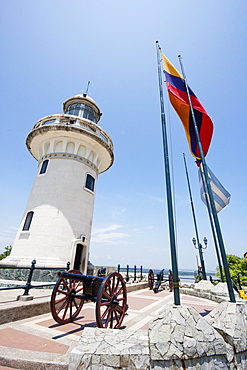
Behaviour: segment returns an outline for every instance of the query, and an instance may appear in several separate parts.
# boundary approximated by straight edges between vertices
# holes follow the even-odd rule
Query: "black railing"
[[[126,282],[129,282],[132,278],[135,283],[138,279],[138,281],[142,281],[143,279],[143,268],[141,265],[138,269],[136,265],[135,264],[133,268],[128,267],[130,266],[128,265],[125,267],[121,267],[119,263],[117,269],[118,273],[124,272],[125,274],[126,272],[125,277]]]
[[[245,287],[247,286],[247,274],[244,274],[244,275],[240,273],[238,273],[237,278],[237,283],[240,291],[241,289],[242,291],[242,286],[246,286]]]
[[[24,289],[23,297],[29,295],[29,290],[33,288],[41,288],[47,286],[53,286],[57,283],[55,282],[31,285],[31,283],[34,271],[35,270],[58,270],[58,271],[62,270],[66,270],[68,271],[70,267],[70,262],[68,262],[66,267],[59,268],[59,267],[54,268],[48,267],[36,267],[36,260],[33,260],[30,267],[22,267],[4,266],[0,266],[0,269],[14,269],[18,270],[25,269],[25,270],[29,269],[29,272],[26,283],[25,285],[21,285],[9,287],[0,287],[0,291],[6,290],[19,289]]]

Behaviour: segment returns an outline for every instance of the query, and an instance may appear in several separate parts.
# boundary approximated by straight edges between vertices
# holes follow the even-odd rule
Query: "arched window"
[[[26,217],[22,231],[27,231],[31,228],[30,227],[32,220],[34,212],[32,211],[31,211],[27,213]]]
[[[39,174],[45,174],[48,166],[49,160],[44,160],[41,167]]]
[[[94,192],[94,189],[95,181],[94,177],[89,174],[87,174],[86,182],[85,187],[86,188],[93,192]]]

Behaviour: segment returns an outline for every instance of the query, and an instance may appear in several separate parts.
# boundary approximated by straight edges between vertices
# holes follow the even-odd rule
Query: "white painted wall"
[[[25,259],[30,256],[28,264],[29,266],[32,259],[36,259],[37,265],[42,265],[46,266],[55,264],[61,266],[66,265],[67,261],[71,260],[71,253],[72,241],[77,238],[83,233],[86,237],[86,243],[89,245],[91,234],[92,221],[94,205],[94,194],[84,188],[87,174],[90,174],[97,180],[96,172],[91,168],[78,160],[70,159],[50,158],[46,173],[39,175],[41,163],[39,166],[24,214],[13,246],[12,257],[25,256]],[[34,215],[32,221],[31,226],[29,231],[22,231],[23,225],[28,211],[34,211]]]

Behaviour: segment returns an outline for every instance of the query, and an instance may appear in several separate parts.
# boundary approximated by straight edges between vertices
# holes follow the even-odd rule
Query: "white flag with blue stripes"
[[[207,167],[208,174],[210,181],[210,183],[214,199],[216,210],[218,212],[222,210],[223,208],[229,204],[231,195],[230,194],[223,186],[220,182],[215,176],[208,166]],[[202,164],[199,169],[199,176],[200,188],[201,198],[203,202],[207,205],[205,197],[205,190],[203,186],[202,175],[203,171]]]

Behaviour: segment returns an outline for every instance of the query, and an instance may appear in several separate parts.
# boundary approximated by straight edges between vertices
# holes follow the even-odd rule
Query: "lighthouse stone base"
[[[11,280],[17,281],[26,282],[29,275],[33,260],[29,257],[23,258],[13,257],[9,256],[4,259],[0,261],[0,279]],[[58,271],[68,269],[68,262],[63,261],[58,258],[39,258],[34,265],[35,267],[33,272],[32,281],[41,282],[53,282],[57,280],[57,275]]]

